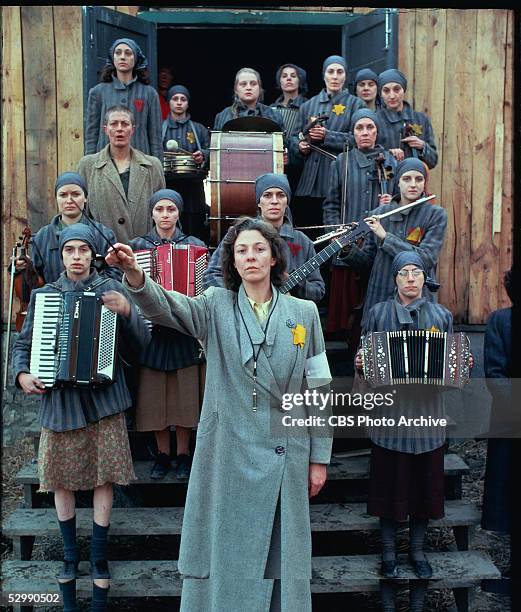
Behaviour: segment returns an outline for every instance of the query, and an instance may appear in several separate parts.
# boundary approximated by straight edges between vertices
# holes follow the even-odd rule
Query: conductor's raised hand
[[[105,260],[109,266],[117,267],[123,271],[130,286],[135,287],[140,287],[144,281],[144,272],[138,264],[135,255],[130,246],[119,243],[115,243],[115,245],[108,250]]]

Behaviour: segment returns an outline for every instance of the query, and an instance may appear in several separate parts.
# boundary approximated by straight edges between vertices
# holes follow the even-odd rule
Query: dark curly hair
[[[242,282],[242,280],[234,265],[234,245],[239,234],[244,231],[253,230],[259,231],[269,244],[271,249],[272,256],[276,260],[275,264],[271,269],[270,277],[274,286],[279,287],[283,284],[285,278],[284,274],[287,268],[287,264],[285,252],[285,243],[275,228],[261,219],[256,219],[249,217],[240,217],[228,231],[223,240],[223,246],[221,256],[221,264],[225,287],[233,291],[237,292]]]
[[[116,75],[116,69],[113,64],[111,65],[108,64],[103,67],[100,77],[100,82],[107,83],[107,82],[111,83],[113,79],[111,78]],[[137,81],[142,83],[146,85],[150,85],[150,81],[148,69],[144,68],[145,69],[133,69],[133,77],[137,77]]]

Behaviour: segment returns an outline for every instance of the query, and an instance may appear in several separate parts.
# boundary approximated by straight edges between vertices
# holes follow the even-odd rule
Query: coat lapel
[[[147,184],[148,174],[147,169],[144,167],[136,160],[134,151],[132,151],[132,156],[131,160],[129,186],[128,194],[129,210],[131,218],[134,219],[137,214],[141,214],[141,211],[136,207],[135,203],[140,203],[146,200],[142,199],[144,190]]]
[[[111,182],[118,192],[125,203],[127,199],[117,169],[111,159],[108,156],[107,159],[100,160],[96,165],[100,167],[103,166],[103,177]]]

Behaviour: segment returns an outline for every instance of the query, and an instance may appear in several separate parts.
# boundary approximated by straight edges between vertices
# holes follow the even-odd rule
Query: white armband
[[[329,383],[332,379],[326,353],[324,350],[323,352],[307,359],[305,363],[305,370],[308,388],[315,388]]]

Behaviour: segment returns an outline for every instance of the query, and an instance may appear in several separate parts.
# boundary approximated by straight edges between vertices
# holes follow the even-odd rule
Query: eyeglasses
[[[410,273],[411,275],[412,273],[413,278],[418,278],[419,276],[423,274],[423,270],[419,269],[407,270],[401,269],[403,270],[399,270],[397,274],[402,278],[408,278]]]

